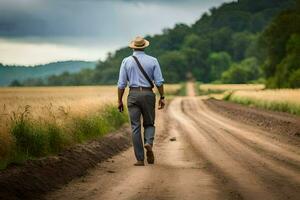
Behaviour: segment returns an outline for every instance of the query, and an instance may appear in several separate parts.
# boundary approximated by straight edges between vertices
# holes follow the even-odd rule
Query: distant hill
[[[33,67],[19,66],[9,66],[0,64],[0,85],[2,86],[6,86],[10,84],[13,80],[23,81],[30,78],[45,78],[52,75],[59,75],[63,73],[64,72],[75,73],[80,71],[83,69],[94,69],[96,65],[96,62],[78,61],[63,61],[61,62],[56,62],[43,65],[38,65]]]

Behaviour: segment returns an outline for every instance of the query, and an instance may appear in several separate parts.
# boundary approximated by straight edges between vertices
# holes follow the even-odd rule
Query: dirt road
[[[292,145],[286,140],[282,140],[278,137],[250,126],[233,121],[223,117],[208,109],[204,103],[198,97],[179,97],[174,99],[167,108],[167,112],[158,112],[157,129],[157,134],[155,146],[156,164],[143,167],[136,167],[132,165],[134,161],[132,148],[91,170],[88,176],[75,180],[60,190],[48,195],[46,199],[83,199],[92,200],[105,199],[134,200],[193,199],[205,199],[300,199],[300,152],[299,145]],[[188,85],[188,94],[193,95],[192,86]]]

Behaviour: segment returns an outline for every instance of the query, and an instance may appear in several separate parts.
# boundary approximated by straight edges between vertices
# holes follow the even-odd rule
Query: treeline
[[[258,1],[244,0],[230,3],[225,3],[218,8],[212,8],[209,12],[202,15],[202,17],[191,26],[183,24],[177,24],[173,29],[165,29],[162,34],[146,37],[151,43],[150,47],[147,49],[147,53],[151,54],[159,59],[166,81],[170,83],[184,81],[188,73],[192,73],[196,80],[206,83],[210,82],[237,83],[262,82],[266,79],[268,86],[273,87],[300,87],[299,78],[299,46],[299,0],[297,6],[295,0],[262,0]],[[75,74],[64,74],[57,76],[51,76],[46,80],[42,80],[44,85],[73,85],[96,84],[115,84],[117,80],[120,64],[123,58],[131,54],[130,48],[122,48],[113,53],[110,53],[105,61],[99,62],[95,70],[84,70]],[[22,83],[28,85],[34,81],[33,80]]]
[[[96,84],[92,82],[92,81],[94,77],[94,71],[96,70],[90,69],[82,69],[80,72],[76,73],[71,73],[66,71],[59,75],[51,75],[45,78],[29,78],[23,81],[15,80],[11,82],[10,86],[14,86],[18,87],[25,86],[64,86],[83,85],[87,85]]]
[[[262,35],[262,43],[265,48],[267,53],[266,61],[263,67],[267,81],[267,86],[271,88],[300,88],[300,0],[297,0],[297,4],[292,8],[284,11],[279,14],[272,22],[270,26],[266,29]]]

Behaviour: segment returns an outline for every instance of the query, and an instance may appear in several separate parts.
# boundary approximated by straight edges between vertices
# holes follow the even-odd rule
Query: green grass
[[[20,164],[29,159],[33,159],[53,154],[56,154],[66,148],[77,143],[81,143],[91,139],[98,138],[121,127],[124,123],[128,122],[127,110],[125,113],[121,113],[112,105],[108,105],[102,110],[90,115],[82,117],[74,117],[70,119],[62,125],[59,125],[55,120],[51,121],[34,120],[30,115],[29,107],[25,108],[24,112],[16,114],[15,112],[11,118],[11,127],[10,132],[13,138],[13,144],[9,153],[5,158],[1,158],[0,165],[0,169],[4,169],[8,164]]]
[[[223,100],[228,101],[232,100],[231,99],[231,97],[233,93],[232,91],[229,91],[225,93],[223,97]]]
[[[187,94],[186,83],[181,83],[181,86],[178,92],[177,96],[186,96]]]
[[[283,101],[268,101],[253,99],[244,97],[236,96],[232,92],[227,94],[223,97],[223,100],[229,101],[237,103],[244,105],[258,107],[256,108],[261,108],[274,111],[285,112],[292,114],[299,115],[300,117],[300,106],[289,102]]]

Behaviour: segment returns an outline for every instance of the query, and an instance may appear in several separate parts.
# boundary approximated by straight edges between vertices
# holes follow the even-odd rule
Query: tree
[[[222,77],[222,79],[221,79],[223,83],[238,84],[242,84],[259,79],[261,76],[261,74],[257,59],[255,58],[249,58],[244,60],[239,64],[233,64],[227,71],[223,72]]]
[[[207,61],[207,62],[210,67],[210,78],[212,81],[220,79],[223,72],[227,70],[231,64],[231,56],[226,52],[221,52],[217,53],[211,53],[208,58]]]
[[[286,55],[278,65],[276,70],[275,77],[274,81],[275,87],[286,88],[291,87],[295,87],[299,84],[296,83],[299,82],[295,79],[300,77],[296,73],[300,68],[300,35],[298,34],[293,34],[287,44],[286,51],[287,51]]]
[[[296,48],[299,46],[300,24],[300,1],[298,0],[297,5],[292,9],[287,10],[282,12],[280,15],[275,18],[271,24],[262,35],[261,39],[261,43],[265,48],[267,53],[267,57],[266,62],[264,66],[264,72],[267,79],[267,87],[278,88],[286,87],[290,87],[288,82],[290,74],[295,70],[299,69],[299,56],[300,58],[299,50]]]
[[[291,75],[289,79],[289,86],[292,88],[300,88],[300,69],[299,69],[295,71],[291,74]]]
[[[230,46],[232,39],[233,32],[229,27],[225,27],[218,30],[216,30],[210,34],[211,41],[212,51],[216,52],[223,51],[230,51]]]
[[[162,55],[159,59],[163,74],[164,74],[164,77],[167,81],[172,83],[182,81],[180,80],[185,80],[186,76],[186,75],[188,72],[186,69],[186,60],[185,55],[178,51],[172,51]]]
[[[232,38],[232,45],[233,59],[236,61],[240,61],[244,59],[245,57],[246,52],[248,47],[255,41],[255,36],[252,34],[248,32],[238,32],[240,33],[235,33]]]

